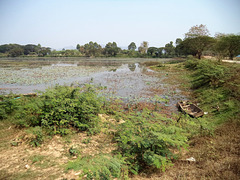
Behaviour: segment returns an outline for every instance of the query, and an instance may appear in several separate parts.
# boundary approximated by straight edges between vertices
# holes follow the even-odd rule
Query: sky
[[[15,43],[23,45],[30,44],[38,44],[55,49],[61,49],[65,47],[76,47],[77,44],[83,45],[91,41],[104,45],[110,42],[116,42],[119,47],[127,47],[131,42],[135,42],[138,47],[144,41],[148,41],[150,46],[161,47],[173,40],[174,43],[177,38],[184,38],[184,34],[188,32],[191,27],[200,24],[206,25],[213,37],[217,32],[224,33],[240,33],[240,0],[0,0],[0,45],[4,44]]]

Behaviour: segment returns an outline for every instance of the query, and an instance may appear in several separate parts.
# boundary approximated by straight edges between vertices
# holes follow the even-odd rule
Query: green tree
[[[214,40],[213,38],[208,35],[210,35],[208,30],[206,26],[201,24],[202,25],[197,25],[190,28],[189,33],[188,31],[185,35],[184,43],[182,45],[184,46],[183,49],[187,49],[199,59],[201,59],[202,54],[204,50],[208,49],[214,42]]]
[[[76,49],[79,50],[80,50],[80,46],[81,45],[77,44]]]
[[[181,49],[181,45],[183,40],[181,38],[177,38],[175,42],[176,47],[175,48],[175,53],[177,57],[178,55],[178,57],[182,55],[183,53]]]
[[[24,54],[24,49],[20,47],[16,47],[12,49],[9,51],[9,56],[14,57],[16,57]]]
[[[39,52],[38,56],[45,56],[50,54],[51,52],[51,48],[47,47],[41,47],[40,51]]]
[[[219,59],[228,56],[229,58],[229,59],[233,60],[234,56],[240,54],[240,35],[228,34],[229,35],[221,34],[219,35],[217,35],[216,40],[215,51],[216,51],[219,58]]]
[[[23,47],[24,49],[24,54],[26,55],[34,53],[36,53],[37,55],[38,51],[38,47],[36,45],[32,44],[28,44]]]
[[[91,56],[97,56],[101,53],[102,47],[98,44],[95,42],[90,41],[90,42],[84,45],[84,53],[85,55],[90,57]],[[81,50],[81,47],[80,48]]]
[[[147,54],[152,57],[158,57],[159,53],[159,49],[155,47],[149,47],[147,51]]]
[[[128,47],[128,50],[132,50],[133,51],[137,48],[135,43],[133,42],[131,42]]]
[[[104,54],[107,56],[115,56],[119,53],[120,49],[121,48],[117,47],[117,43],[115,42],[111,43],[110,41],[109,43],[107,43],[104,49]]]
[[[164,49],[167,57],[173,57],[175,54],[175,46],[174,48],[173,43],[174,42],[170,41],[171,42],[166,44]]]

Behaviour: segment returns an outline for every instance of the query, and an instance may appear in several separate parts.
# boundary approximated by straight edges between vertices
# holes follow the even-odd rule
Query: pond
[[[91,84],[104,87],[101,92],[105,97],[118,98],[124,101],[156,101],[156,98],[160,97],[167,100],[166,106],[172,106],[180,99],[184,99],[186,98],[177,87],[177,85],[170,84],[168,83],[169,73],[164,71],[160,72],[156,72],[142,65],[142,62],[147,61],[153,61],[153,59],[75,59],[68,60],[64,59],[58,59],[48,58],[50,59],[39,60],[29,59],[25,60],[13,59],[0,60],[0,69],[1,73],[0,82],[0,94],[15,93],[23,94],[28,93],[32,93],[36,91],[44,91],[46,88],[53,87],[57,84],[62,85],[71,85],[80,86],[84,84]],[[154,61],[164,62],[170,60],[158,59],[154,59]]]

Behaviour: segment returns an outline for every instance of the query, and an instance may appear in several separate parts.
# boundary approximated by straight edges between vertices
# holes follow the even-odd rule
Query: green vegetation
[[[110,42],[103,48],[97,43],[92,41],[82,46],[77,43],[76,50],[52,51],[48,48],[29,44],[24,46],[15,44],[1,45],[0,50],[1,55],[14,57],[19,56],[54,56],[119,57],[150,57],[154,58],[173,57],[192,57],[183,63],[179,60],[167,64],[163,64],[156,61],[142,63],[168,76],[170,72],[178,72],[178,78],[187,79],[189,84],[182,84],[183,88],[191,88],[192,101],[199,103],[205,114],[202,118],[193,118],[183,114],[167,114],[162,111],[160,104],[167,106],[168,97],[163,98],[157,95],[147,102],[141,102],[137,100],[133,102],[124,102],[119,98],[106,100],[99,92],[97,88],[88,84],[82,87],[64,86],[57,86],[40,93],[35,97],[20,96],[12,94],[0,96],[0,114],[1,126],[7,133],[2,135],[5,140],[11,128],[23,132],[11,139],[9,144],[14,148],[18,148],[22,144],[26,142],[34,149],[40,148],[49,139],[68,135],[67,146],[59,146],[55,144],[51,145],[62,150],[71,161],[66,164],[63,169],[79,171],[77,176],[84,179],[128,179],[129,175],[133,175],[155,171],[163,172],[181,157],[181,152],[191,146],[189,142],[195,138],[212,138],[216,128],[230,122],[234,122],[234,127],[238,127],[240,122],[240,66],[236,64],[225,64],[219,60],[227,57],[232,60],[239,52],[239,35],[227,35],[219,34],[215,38],[211,37],[206,26],[200,25],[191,28],[185,35],[185,39],[176,38],[176,48],[171,41],[163,47],[149,47],[148,42],[144,41],[138,48],[134,42],[129,43],[128,50],[123,50],[117,46],[116,42]],[[50,154],[45,155],[34,155],[30,156],[31,165],[40,168],[45,168],[56,164],[46,157]],[[216,56],[219,61],[201,59],[204,54]],[[76,147],[70,139],[74,134],[79,135]],[[104,149],[106,140],[100,141],[103,136],[107,139],[111,147]],[[169,89],[169,96],[177,94],[175,89]],[[17,82],[11,76],[6,82]],[[16,77],[24,83],[24,78]],[[63,154],[56,153],[55,158]],[[2,148],[8,141],[4,140]],[[89,152],[83,151],[84,146]],[[145,85],[151,85],[146,80]],[[24,165],[27,170],[29,165]],[[34,70],[35,75],[39,72]],[[24,177],[27,173],[20,175]],[[95,136],[99,136],[97,141]],[[95,149],[91,149],[94,145]]]
[[[67,169],[73,169],[76,171],[82,170],[81,171],[80,177],[88,179],[110,180],[116,178],[121,178],[128,179],[128,175],[127,168],[125,164],[124,159],[116,156],[113,157],[108,155],[101,154],[94,157],[90,156],[85,157],[81,157],[74,161],[69,162],[67,166]]]
[[[224,58],[228,58],[232,60],[236,56],[240,54],[240,35],[230,34],[216,34],[215,37],[211,37],[206,25],[200,25],[192,26],[185,35],[185,39],[177,38],[175,41],[175,47],[172,40],[163,47],[149,47],[149,43],[147,41],[143,41],[138,48],[134,42],[132,42],[128,45],[128,49],[122,49],[118,47],[116,42],[109,42],[103,47],[96,42],[91,41],[83,45],[77,44],[75,49],[68,50],[62,49],[61,51],[57,50],[52,50],[48,47],[41,47],[41,44],[36,45],[30,44],[24,45],[12,44],[8,44],[0,45],[0,56],[8,56],[12,57],[23,56],[34,56],[69,57],[123,57],[158,58],[186,57],[189,55],[195,56],[199,59],[201,59],[203,55],[213,56],[220,60]]]
[[[208,112],[212,115],[210,118],[213,118],[213,123],[218,123],[226,121],[230,118],[231,119],[238,119],[239,113],[240,102],[239,101],[240,97],[239,95],[240,89],[239,82],[240,78],[239,73],[240,69],[239,65],[231,64],[221,64],[223,63],[207,60],[200,60],[202,61],[194,60],[189,60],[185,62],[185,67],[193,71],[192,76],[192,87],[194,90],[194,96],[197,97],[197,101],[201,103]]]
[[[191,87],[193,91],[193,100],[200,103],[202,108],[208,114],[201,118],[192,118],[187,115],[173,115],[166,117],[159,109],[159,103],[165,103],[166,99],[156,96],[152,106],[148,106],[137,102],[128,105],[128,110],[124,110],[124,103],[119,100],[113,100],[107,101],[98,94],[95,87],[88,85],[80,88],[76,87],[60,86],[42,92],[36,97],[29,97],[12,95],[6,96],[1,96],[0,109],[0,116],[3,122],[14,123],[19,128],[23,128],[28,135],[26,140],[32,147],[39,147],[43,145],[49,136],[60,135],[62,136],[75,134],[81,134],[84,130],[87,134],[79,140],[79,146],[73,146],[72,141],[68,141],[69,147],[66,148],[66,155],[73,159],[64,167],[68,170],[72,169],[79,172],[79,177],[87,179],[111,179],[118,178],[127,179],[128,175],[139,174],[143,172],[148,173],[153,170],[157,170],[163,172],[172,165],[180,157],[181,151],[189,147],[189,141],[197,136],[206,137],[210,137],[214,134],[214,130],[218,125],[231,120],[238,121],[240,102],[240,96],[239,75],[240,69],[238,65],[230,64],[224,64],[220,62],[207,60],[190,59],[183,63],[174,62],[178,64],[161,64],[154,62],[145,63],[145,65],[152,66],[156,71],[169,70],[170,73],[173,70],[182,72],[188,70],[187,77],[180,77],[182,78],[191,79]],[[115,147],[106,152],[98,151],[100,152],[85,155],[81,148],[85,147],[87,148],[96,142],[94,137],[98,135],[100,140],[103,134],[110,140]],[[49,166],[49,162],[45,160],[45,156],[38,155],[30,158],[32,164],[42,167]],[[12,146],[19,147],[20,141],[12,141]],[[104,114],[100,119],[99,113]],[[183,74],[180,76],[187,76]]]
[[[69,128],[72,127],[80,131],[84,131],[88,130],[91,134],[97,132],[98,118],[97,114],[100,112],[100,108],[103,103],[103,100],[97,96],[93,87],[87,85],[84,89],[61,86],[57,86],[53,89],[49,89],[40,96],[32,99],[26,99],[20,100],[22,104],[15,113],[15,117],[17,120],[18,125],[27,127],[30,126],[39,126],[47,128],[50,134],[59,134],[63,135],[68,134],[70,130]]]
[[[145,109],[142,113],[138,112],[137,114],[133,113],[124,118],[126,122],[120,125],[118,128],[119,129],[115,137],[118,144],[118,148],[117,152],[121,152],[121,156],[122,155],[129,166],[130,171],[135,174],[137,174],[145,168],[151,166],[156,168],[160,168],[164,171],[166,167],[172,164],[172,160],[176,158],[176,154],[175,156],[170,149],[178,148],[179,151],[181,147],[186,147],[187,136],[184,132],[184,129],[179,127],[177,123],[173,119],[165,118],[157,113],[146,110]]]

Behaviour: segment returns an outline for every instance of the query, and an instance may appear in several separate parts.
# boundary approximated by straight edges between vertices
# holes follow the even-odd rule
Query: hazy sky
[[[184,38],[184,34],[193,26],[203,24],[207,26],[212,36],[217,32],[226,33],[240,33],[240,0],[0,0],[0,44],[16,43],[24,45],[31,43],[58,49],[68,46],[72,46],[76,47],[78,43],[82,45],[91,41],[104,45],[109,42],[117,42],[118,46],[127,47],[133,41],[138,47],[142,41],[148,41],[150,46],[160,47],[171,41],[175,42],[176,38]]]

